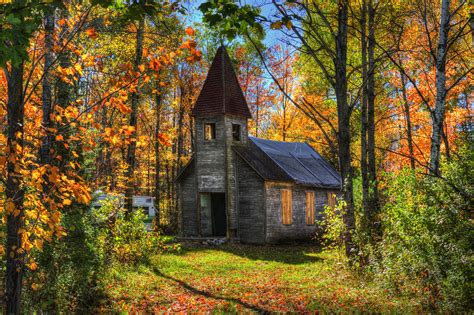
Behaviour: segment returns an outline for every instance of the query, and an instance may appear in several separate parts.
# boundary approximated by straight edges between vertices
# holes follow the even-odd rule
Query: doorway
[[[225,194],[223,193],[212,193],[211,196],[212,221],[212,226],[213,236],[226,236],[227,232],[227,224],[226,211]]]
[[[225,193],[200,193],[201,205],[201,236],[216,236],[225,237],[227,233],[227,227],[226,204]]]

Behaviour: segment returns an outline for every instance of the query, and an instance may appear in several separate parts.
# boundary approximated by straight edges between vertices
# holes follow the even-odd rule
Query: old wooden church
[[[332,198],[340,188],[341,182],[339,174],[311,147],[306,143],[272,141],[248,136],[248,121],[251,115],[229,57],[224,47],[220,47],[217,52],[192,112],[195,128],[194,143],[195,153],[188,163],[177,176],[182,236],[225,237],[247,243],[271,243],[289,240],[307,239],[313,236],[317,229],[316,220],[320,219],[324,204],[334,202]]]

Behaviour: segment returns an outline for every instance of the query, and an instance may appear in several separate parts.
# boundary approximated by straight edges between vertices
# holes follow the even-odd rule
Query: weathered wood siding
[[[193,165],[186,172],[188,173],[183,175],[183,177],[180,182],[179,189],[180,197],[179,199],[181,211],[181,216],[182,234],[185,236],[198,236],[199,231],[198,226],[198,215],[196,197],[196,183],[195,170]]]
[[[213,116],[211,117],[197,117],[195,121],[195,137],[196,150],[195,154],[196,162],[197,185],[199,192],[225,192],[225,182],[226,178],[225,169],[225,155],[224,116]],[[216,129],[216,139],[212,140],[204,140],[204,123],[215,123]]]
[[[234,166],[234,155],[232,149],[232,145],[246,145],[248,142],[247,119],[243,118],[226,115],[220,116],[212,116],[196,117],[195,122],[195,136],[197,184],[198,192],[226,192],[226,209],[228,225],[228,235],[232,237],[236,237],[238,224],[237,212],[236,188],[236,180]],[[216,139],[212,140],[204,140],[204,123],[214,123],[216,127]],[[232,124],[239,124],[241,127],[241,141],[234,141],[232,135]],[[205,234],[211,224],[210,219],[204,214],[201,218],[201,231]]]
[[[237,171],[237,192],[239,197],[238,202],[238,212],[239,234],[240,241],[243,243],[251,243],[260,244],[265,243],[265,216],[264,193],[264,181],[256,174],[254,170],[249,167],[247,163],[237,156],[235,156],[235,160]]]
[[[235,154],[232,149],[232,145],[247,145],[248,141],[247,119],[244,118],[226,115],[224,118],[226,130],[225,131],[225,135],[227,142],[225,148],[227,164],[226,162],[227,182],[226,191],[227,195],[226,202],[226,209],[228,217],[228,232],[230,237],[236,237],[238,233],[238,218],[236,186],[235,158]],[[234,141],[232,133],[232,124],[239,124],[241,127],[241,141]]]
[[[289,183],[265,182],[266,208],[266,242],[271,243],[275,243],[293,240],[300,240],[311,239],[316,233],[318,229],[318,224],[308,225],[306,222],[306,191],[314,191],[315,195],[314,201],[315,203],[315,214],[316,220],[322,220],[321,214],[327,201],[327,195],[326,190],[320,190],[301,186]],[[283,225],[282,220],[281,189],[291,189],[292,193],[292,223],[288,225]]]

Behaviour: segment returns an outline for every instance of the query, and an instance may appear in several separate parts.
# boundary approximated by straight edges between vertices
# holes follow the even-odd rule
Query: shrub
[[[463,151],[460,156],[448,163],[444,163],[442,171],[444,179],[425,177],[417,178],[410,169],[391,176],[386,193],[388,199],[383,209],[382,216],[384,231],[383,241],[378,248],[381,258],[378,270],[389,285],[396,290],[411,289],[416,290],[423,296],[424,304],[427,308],[446,311],[457,311],[472,307],[470,297],[474,288],[472,280],[473,271],[473,246],[474,242],[472,214],[472,198],[474,173],[473,152]]]
[[[339,198],[335,207],[334,208],[327,205],[324,206],[323,215],[324,220],[317,221],[323,232],[322,237],[322,243],[326,248],[331,249],[340,249],[344,246],[343,235],[345,230],[345,226],[343,221],[344,201]]]
[[[24,292],[25,312],[30,313],[36,312],[59,313],[86,312],[91,311],[101,294],[101,288],[99,284],[100,277],[104,270],[104,264],[101,258],[96,230],[93,226],[93,221],[86,207],[80,206],[75,206],[62,216],[62,224],[68,232],[66,236],[61,239],[45,244],[43,251],[34,252],[34,258],[38,266],[37,270],[28,273]]]
[[[175,246],[168,246],[169,239],[162,236],[158,233],[154,232],[148,232],[144,223],[147,217],[140,209],[131,213],[127,217],[125,209],[117,206],[115,200],[105,200],[100,208],[91,210],[91,214],[95,221],[95,224],[99,232],[99,238],[104,258],[109,262],[117,262],[123,264],[135,264],[146,262],[151,255],[170,249],[179,249]]]
[[[135,211],[126,219],[125,210],[119,207],[117,199],[105,200],[99,209],[89,209],[85,207],[73,206],[63,215],[61,223],[67,232],[65,237],[45,245],[43,251],[34,253],[38,269],[27,274],[27,284],[24,291],[25,313],[43,312],[50,313],[88,313],[93,312],[102,296],[102,280],[110,269],[115,265],[136,265],[147,261],[151,255],[167,250],[180,250],[179,244],[171,244],[173,239],[163,237],[153,232],[147,232],[144,222],[145,217],[142,211]]]

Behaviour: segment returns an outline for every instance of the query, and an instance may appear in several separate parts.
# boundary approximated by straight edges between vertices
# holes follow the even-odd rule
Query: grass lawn
[[[184,245],[181,253],[157,255],[151,259],[150,264],[124,270],[114,269],[106,279],[105,290],[106,298],[103,302],[103,310],[137,312],[170,312],[187,311],[238,312],[313,312],[317,311],[328,312],[418,312],[420,308],[415,299],[391,295],[371,281],[364,279],[345,269],[335,252],[320,252],[316,248],[308,246],[253,246],[229,244],[215,247],[196,245]]]

